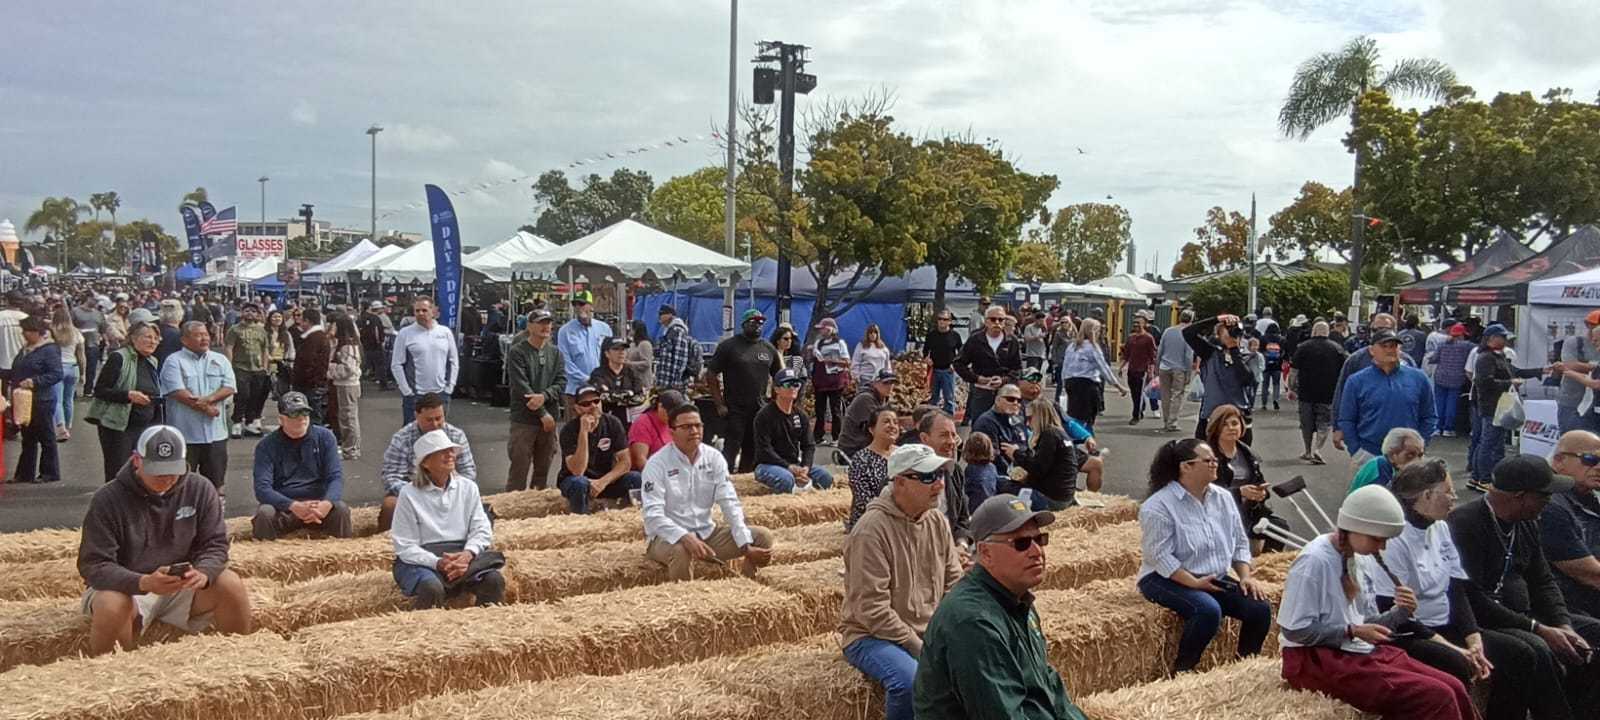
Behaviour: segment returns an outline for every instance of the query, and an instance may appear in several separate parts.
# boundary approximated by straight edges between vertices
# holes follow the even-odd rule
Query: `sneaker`
[[[243,430],[242,426],[238,425],[234,425],[232,429],[230,434],[232,439],[240,439],[243,435]]]
[[[1130,426],[1135,426],[1139,424],[1140,418],[1135,417],[1129,419],[1128,424]]]
[[[1452,430],[1446,430],[1441,433],[1443,437],[1452,438],[1457,437],[1457,433]]]
[[[1277,411],[1281,409],[1280,405],[1278,401],[1275,401],[1271,404],[1273,404],[1273,410]]]
[[[250,422],[246,427],[246,431],[255,436],[259,436],[264,434],[260,419],[257,419]]]
[[[1466,485],[1467,489],[1480,493],[1487,493],[1491,486],[1489,483],[1475,479],[1467,481]]]
[[[1326,463],[1325,459],[1321,456],[1319,452],[1313,452],[1311,458],[1311,463],[1314,465],[1325,465]]]

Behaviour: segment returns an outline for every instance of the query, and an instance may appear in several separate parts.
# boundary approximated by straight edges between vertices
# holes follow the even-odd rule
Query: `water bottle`
[[[1030,509],[1032,505],[1033,488],[1023,488],[1018,493],[1017,497]]]

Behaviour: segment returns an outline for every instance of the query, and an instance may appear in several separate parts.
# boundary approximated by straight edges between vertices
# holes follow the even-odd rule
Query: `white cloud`
[[[382,124],[384,129],[379,137],[379,144],[406,152],[415,153],[436,152],[456,148],[459,144],[456,138],[446,131],[433,127],[403,123]]]
[[[299,99],[294,104],[290,112],[290,118],[295,124],[305,126],[313,126],[317,124],[317,109],[304,99]]]

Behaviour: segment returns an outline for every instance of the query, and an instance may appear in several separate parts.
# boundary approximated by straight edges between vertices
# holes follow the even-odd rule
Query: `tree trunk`
[[[934,311],[936,314],[944,310],[946,306],[946,288],[949,275],[948,269],[942,266],[936,266],[936,283],[934,297]]]
[[[1355,151],[1355,160],[1352,187],[1352,206],[1355,210],[1351,218],[1351,245],[1349,269],[1349,281],[1353,299],[1359,294],[1361,286],[1361,276],[1364,257],[1364,218],[1360,217],[1363,207],[1360,201],[1361,193],[1361,170],[1363,159],[1363,154],[1359,144]],[[1357,110],[1361,97],[1367,91],[1363,81],[1351,111],[1352,132],[1359,121]],[[1348,319],[1353,323],[1359,323],[1360,307],[1356,307],[1356,315]]]

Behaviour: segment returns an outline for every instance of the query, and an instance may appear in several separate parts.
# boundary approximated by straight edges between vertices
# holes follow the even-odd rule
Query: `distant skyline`
[[[612,152],[618,157],[569,171],[568,177],[629,167],[648,171],[657,183],[721,161],[711,139],[627,156],[622,151],[672,138],[706,136],[726,118],[728,3],[724,0],[426,4],[414,2],[286,2],[217,8],[160,1],[138,4],[70,1],[8,8],[7,39],[0,51],[0,216],[21,225],[44,197],[117,190],[124,202],[118,219],[148,218],[181,236],[176,204],[185,192],[204,185],[218,206],[237,205],[242,223],[260,219],[258,176],[267,176],[267,219],[292,218],[301,203],[315,203],[317,217],[347,228],[368,226],[369,125],[378,124],[378,213],[420,202],[424,182],[458,191]],[[1498,92],[1570,87],[1576,100],[1592,100],[1600,88],[1600,49],[1582,29],[1600,27],[1600,4],[1556,0],[1248,1],[1218,0],[1005,0],[776,3],[746,1],[740,5],[740,93],[748,97],[756,40],[809,44],[819,89],[799,105],[887,88],[900,129],[920,138],[955,132],[996,139],[1023,169],[1062,180],[1050,208],[1112,197],[1132,215],[1139,270],[1168,274],[1179,249],[1213,204],[1248,214],[1251,192],[1259,196],[1260,228],[1311,179],[1339,188],[1349,184],[1352,160],[1339,142],[1348,126],[1337,122],[1302,143],[1279,136],[1275,116],[1298,62],[1366,33],[1377,40],[1386,60],[1423,55],[1445,61],[1485,100]],[[465,243],[486,246],[534,220],[531,190],[517,182],[455,198]],[[380,218],[379,227],[427,234],[424,209]]]

